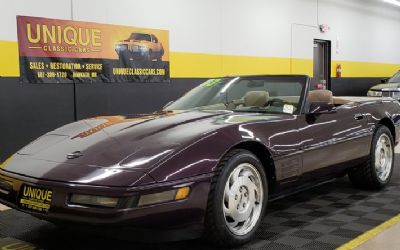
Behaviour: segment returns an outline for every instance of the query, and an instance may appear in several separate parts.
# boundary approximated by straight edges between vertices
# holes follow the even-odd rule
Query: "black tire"
[[[244,244],[252,239],[260,225],[263,219],[267,204],[268,196],[268,184],[264,169],[262,164],[256,156],[247,150],[239,149],[235,149],[226,154],[219,163],[215,176],[213,177],[209,194],[208,203],[205,221],[205,235],[206,239],[216,245],[224,247],[229,247],[238,246]],[[254,222],[257,221],[249,232],[244,235],[238,235],[233,233],[228,227],[223,209],[225,186],[233,171],[242,163],[247,163],[252,165],[258,172],[262,185],[263,195],[261,195],[262,199],[258,204],[261,204],[260,215]],[[255,212],[250,213],[254,214]]]
[[[363,164],[355,168],[350,170],[348,174],[350,181],[356,186],[360,188],[367,189],[373,189],[377,190],[381,189],[387,185],[390,181],[394,166],[394,142],[393,137],[390,131],[387,127],[383,125],[379,125],[376,129],[373,136],[371,148],[369,157],[367,161]],[[382,135],[386,135],[388,139],[389,137],[391,148],[391,168],[389,174],[386,178],[382,180],[379,176],[376,169],[375,156],[375,152],[377,147],[378,141]]]

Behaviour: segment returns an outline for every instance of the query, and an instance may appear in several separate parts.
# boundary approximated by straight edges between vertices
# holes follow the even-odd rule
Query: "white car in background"
[[[400,71],[394,75],[390,78],[386,78],[382,79],[382,83],[380,84],[375,85],[368,90],[367,96],[378,97],[391,97],[397,100],[400,100]]]

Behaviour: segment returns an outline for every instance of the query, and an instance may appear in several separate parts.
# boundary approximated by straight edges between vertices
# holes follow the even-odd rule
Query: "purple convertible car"
[[[208,80],[159,112],[147,115],[96,117],[69,124],[48,133],[29,144],[0,165],[0,202],[6,205],[45,220],[76,225],[88,225],[100,228],[133,228],[166,232],[178,232],[178,238],[203,236],[219,245],[228,246],[240,245],[250,240],[261,223],[268,201],[309,185],[347,174],[355,185],[363,188],[376,189],[384,187],[390,180],[394,164],[394,147],[399,139],[400,103],[390,98],[356,97],[334,97],[329,90],[310,90],[310,79],[306,76],[284,76],[257,76],[227,77]]]

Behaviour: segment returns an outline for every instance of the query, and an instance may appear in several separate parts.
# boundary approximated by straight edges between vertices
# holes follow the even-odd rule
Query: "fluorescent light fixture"
[[[384,2],[392,4],[397,6],[400,7],[400,1],[396,0],[383,0]]]

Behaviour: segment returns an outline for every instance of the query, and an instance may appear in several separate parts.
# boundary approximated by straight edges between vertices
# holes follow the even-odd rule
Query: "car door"
[[[336,112],[325,114],[306,115],[300,116],[298,120],[300,133],[302,137],[303,163],[303,175],[314,174],[317,172],[328,173],[332,173],[343,170],[339,165],[355,160],[367,155],[369,152],[370,141],[368,136],[367,119],[363,113],[363,109],[357,102],[352,102],[336,107]],[[319,178],[316,174],[313,176]],[[343,167],[349,166],[345,164]]]

